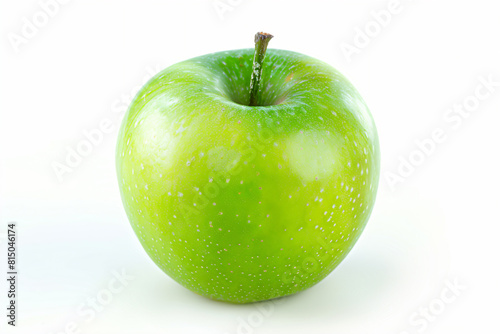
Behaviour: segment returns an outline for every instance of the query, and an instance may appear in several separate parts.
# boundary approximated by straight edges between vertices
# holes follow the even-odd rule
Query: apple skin
[[[254,49],[244,49],[210,54],[178,63],[160,72],[138,92],[124,118],[117,143],[117,171],[122,200],[132,227],[149,256],[169,276],[188,289],[212,299],[238,303],[254,302],[293,294],[308,288],[325,278],[347,255],[363,231],[373,207],[378,186],[380,158],[377,132],[368,108],[355,88],[338,72],[327,64],[311,57],[290,51],[269,49],[264,62],[259,106],[247,106]]]

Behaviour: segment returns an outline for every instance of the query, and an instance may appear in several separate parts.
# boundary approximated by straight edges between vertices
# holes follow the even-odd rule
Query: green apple
[[[123,202],[130,222],[142,245],[153,261],[172,278],[185,287],[199,294],[213,299],[237,303],[260,301],[288,295],[304,290],[325,278],[347,255],[361,234],[373,208],[378,184],[380,159],[377,132],[368,108],[358,92],[346,78],[326,63],[305,55],[285,50],[265,49],[271,36],[258,34],[256,49],[243,49],[205,55],[175,64],[159,73],[142,88],[132,102],[121,127],[117,148],[117,174]]]

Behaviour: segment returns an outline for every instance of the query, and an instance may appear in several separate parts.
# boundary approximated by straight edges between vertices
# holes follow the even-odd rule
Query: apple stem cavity
[[[258,106],[258,93],[260,89],[263,65],[267,48],[269,42],[273,37],[273,35],[267,33],[259,32],[255,34],[255,50],[252,71],[250,83],[250,95],[249,106]]]

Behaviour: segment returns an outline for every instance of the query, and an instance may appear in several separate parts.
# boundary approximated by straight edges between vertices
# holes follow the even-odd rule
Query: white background
[[[499,333],[500,277],[498,267],[500,221],[499,166],[500,85],[458,124],[445,119],[449,109],[466,101],[472,103],[481,77],[500,82],[499,8],[493,0],[437,1],[402,0],[383,28],[372,13],[390,9],[389,1],[259,1],[255,0],[157,1],[63,1],[46,22],[39,0],[2,1],[0,8],[1,43],[0,82],[0,220],[2,273],[6,268],[5,234],[8,221],[18,223],[19,244],[18,327],[6,326],[7,287],[3,273],[0,278],[0,332],[15,333],[327,333]],[[382,173],[376,206],[365,232],[350,255],[327,279],[309,290],[274,304],[233,305],[207,300],[184,289],[160,271],[147,256],[130,228],[120,201],[114,169],[114,151],[118,128],[127,98],[154,73],[181,60],[216,51],[252,47],[254,33],[259,29],[275,35],[270,47],[298,51],[326,61],[346,75],[359,90],[369,106],[378,127],[382,153]],[[75,168],[58,179],[52,167],[54,162],[64,163],[68,148],[75,148],[85,139],[83,132],[98,128],[108,118],[115,128]],[[76,313],[91,298],[104,297],[116,270],[134,277],[91,320]],[[415,141],[426,140],[439,128],[447,137],[423,158]],[[401,159],[422,158],[393,188],[386,178],[399,172]],[[360,30],[371,29],[368,41],[357,40],[357,53],[348,58],[340,46],[353,45]],[[26,20],[40,26],[17,47],[11,41],[14,35],[21,36]],[[450,284],[461,285],[456,295],[447,290]],[[214,5],[227,6],[225,12],[218,12]],[[420,314],[431,307],[427,320]]]

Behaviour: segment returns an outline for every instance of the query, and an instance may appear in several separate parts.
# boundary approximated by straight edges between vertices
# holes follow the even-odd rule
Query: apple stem
[[[258,100],[258,93],[260,88],[261,80],[263,65],[267,48],[269,42],[273,37],[273,35],[267,33],[261,32],[255,33],[255,50],[251,77],[250,84],[250,97],[249,106],[257,106]]]

